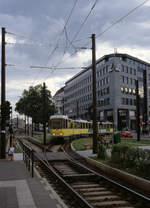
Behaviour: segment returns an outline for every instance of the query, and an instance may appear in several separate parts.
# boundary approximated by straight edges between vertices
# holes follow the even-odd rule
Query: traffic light
[[[4,105],[1,106],[1,112],[2,116],[6,119],[4,120],[9,120],[10,119],[10,115],[12,111],[12,108],[9,101],[6,101]]]

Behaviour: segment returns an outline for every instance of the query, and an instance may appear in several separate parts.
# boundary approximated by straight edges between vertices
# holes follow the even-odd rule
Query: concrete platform
[[[58,208],[65,207],[58,197],[58,200],[57,197],[54,193],[51,187],[47,187],[47,184],[43,182],[45,180],[36,176],[32,179],[31,177],[25,166],[24,162],[20,160],[23,157],[20,155],[15,155],[16,160],[12,161],[6,160],[0,160],[0,208],[50,208],[48,207],[54,208]]]

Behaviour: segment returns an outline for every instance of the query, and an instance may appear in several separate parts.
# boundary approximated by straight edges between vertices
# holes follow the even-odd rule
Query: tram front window
[[[61,129],[62,127],[62,120],[53,120],[52,124],[53,123],[52,127],[53,125],[53,129]]]

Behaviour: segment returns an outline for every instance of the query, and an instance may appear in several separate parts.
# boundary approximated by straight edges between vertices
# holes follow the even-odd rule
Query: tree
[[[28,91],[26,90],[24,90],[22,95],[20,99],[16,104],[16,106],[15,111],[16,111],[21,114],[25,114],[27,116],[32,118],[34,123],[43,123],[43,86],[41,85],[36,85],[35,87],[31,86],[30,86]],[[45,107],[46,105],[45,111],[46,117],[45,119],[47,123],[48,121],[50,116],[54,114],[56,111],[56,109],[54,104],[52,101],[51,93],[46,87],[45,94]]]

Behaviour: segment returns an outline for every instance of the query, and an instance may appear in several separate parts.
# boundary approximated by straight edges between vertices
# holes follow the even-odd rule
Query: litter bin
[[[113,139],[113,143],[116,144],[120,143],[121,141],[120,137],[120,133],[121,132],[118,131],[114,132]]]

